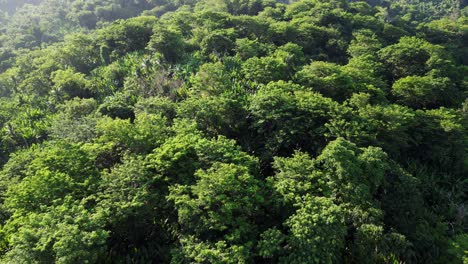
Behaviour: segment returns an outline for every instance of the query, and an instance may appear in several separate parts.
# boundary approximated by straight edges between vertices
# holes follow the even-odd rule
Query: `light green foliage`
[[[456,237],[452,243],[452,247],[451,252],[457,257],[453,258],[459,260],[462,259],[463,263],[467,263],[468,261],[468,254],[467,250],[468,246],[468,238],[466,234],[462,235],[460,235]]]
[[[284,224],[290,229],[289,245],[293,249],[287,256],[280,258],[280,263],[330,263],[340,261],[340,252],[343,247],[343,239],[346,234],[346,229],[344,222],[343,214],[339,207],[334,204],[330,198],[305,196],[302,202],[298,203],[298,208],[295,214],[290,217]]]
[[[187,129],[188,131],[169,139],[162,145],[153,151],[148,157],[149,161],[152,165],[150,165],[153,169],[160,172],[169,182],[178,182],[183,183],[192,182],[193,178],[193,174],[198,168],[207,169],[215,162],[233,163],[255,169],[257,161],[254,157],[248,155],[240,150],[233,140],[229,140],[224,137],[220,137],[212,140],[204,138],[199,133],[192,133],[196,130],[191,123],[187,128],[185,124],[175,124],[175,126],[183,126],[175,129],[178,130]]]
[[[376,35],[370,30],[360,30],[353,34],[354,38],[351,42],[348,48],[348,52],[351,57],[355,58],[367,55],[376,55],[377,50],[381,49],[382,45]]]
[[[43,262],[66,263],[74,263],[79,262],[92,263],[98,261],[105,250],[105,244],[108,234],[104,229],[103,223],[96,214],[88,211],[84,205],[68,203],[51,208],[41,213],[31,213],[21,218],[14,219],[18,222],[23,222],[20,228],[14,232],[18,235],[14,235],[8,243],[11,248],[1,261],[4,263],[14,263],[29,262],[33,260],[37,263]]]
[[[253,57],[261,57],[267,54],[269,50],[270,47],[256,40],[252,40],[245,38],[240,38],[236,40],[236,52],[238,56],[242,59],[246,60]]]
[[[68,99],[72,99],[76,97],[82,98],[86,98],[91,97],[91,92],[88,88],[89,85],[86,79],[84,74],[77,73],[70,69],[65,70],[59,70],[52,73],[51,77],[53,85],[52,96],[59,100]]]
[[[289,209],[282,209],[289,213],[293,207],[293,213],[285,223],[288,232],[283,235],[278,231],[270,230],[262,234],[263,239],[270,238],[274,241],[260,241],[261,255],[272,258],[278,258],[280,262],[289,263],[316,263],[325,259],[329,262],[340,262],[342,249],[347,244],[354,253],[355,260],[360,262],[367,261],[373,264],[372,260],[379,262],[404,257],[409,248],[409,244],[401,234],[383,232],[382,221],[382,211],[379,200],[374,197],[383,189],[393,193],[387,184],[387,177],[394,170],[385,153],[380,149],[371,147],[361,150],[347,140],[339,139],[329,143],[315,160],[306,154],[298,152],[291,158],[275,158],[274,168],[278,173],[268,180],[281,198],[281,203]],[[352,233],[356,236],[356,240],[346,242],[345,235]],[[289,247],[280,247],[283,243],[288,243]],[[268,243],[272,248],[266,249]],[[350,225],[357,229],[353,231]]]
[[[264,199],[261,194],[260,183],[249,173],[249,168],[233,164],[214,163],[208,171],[199,171],[195,172],[196,184],[191,186],[177,185],[170,188],[169,200],[173,200],[178,213],[179,222],[182,230],[182,253],[188,260],[193,259],[198,262],[247,263],[254,242],[250,240],[255,238],[255,228],[252,221]],[[195,239],[191,236],[206,237],[202,240]]]
[[[316,91],[321,93],[325,96],[340,101],[344,100],[348,94],[353,94],[354,89],[351,77],[342,72],[339,66],[335,64],[326,62],[316,61],[302,68],[295,76],[295,80],[299,83]]]
[[[97,141],[104,142],[109,142],[119,147],[130,149],[134,152],[139,153],[148,153],[157,146],[163,143],[170,133],[170,131],[166,126],[167,122],[165,118],[158,114],[149,114],[144,112],[137,114],[132,124],[128,118],[124,120],[120,119],[103,118],[98,120],[96,125],[97,133],[102,134]]]
[[[178,249],[174,250],[174,254],[171,263],[183,263],[188,261],[192,261],[196,263],[201,263],[205,262],[210,263],[226,263],[230,264],[239,263],[248,263],[250,247],[238,246],[239,245],[228,246],[225,241],[220,241],[214,244],[199,241],[192,237],[181,239],[182,249]]]
[[[46,115],[45,111],[35,108],[25,106],[17,108],[22,110],[18,111],[15,115],[11,116],[10,120],[4,124],[2,131],[4,144],[13,147],[14,145],[21,146],[29,147],[30,145],[38,142],[46,136],[46,132],[48,127],[50,123],[50,116]]]
[[[261,57],[253,57],[246,60],[242,67],[242,71],[245,77],[249,80],[260,83],[267,84],[272,81],[286,80],[290,79],[299,66],[303,65],[304,58],[304,54],[301,46],[292,43],[288,43],[279,47],[274,53],[269,56]]]
[[[270,179],[275,189],[282,197],[285,202],[292,204],[296,202],[297,196],[302,196],[307,194],[324,195],[329,194],[330,191],[322,174],[314,169],[314,163],[308,154],[297,152],[290,158],[284,158],[276,157],[274,163],[274,167],[277,171],[274,180]]]
[[[228,57],[224,63],[219,62],[211,63],[206,63],[200,66],[199,71],[189,79],[190,87],[189,93],[200,97],[226,95],[244,95],[253,85],[247,80],[241,80],[240,67],[240,62],[235,58]]]
[[[372,195],[377,193],[379,186],[383,184],[384,175],[388,165],[385,164],[386,154],[379,149],[370,147],[362,152],[356,148],[354,144],[341,139],[337,139],[329,144],[327,146],[317,160],[328,179],[327,184],[333,191],[332,196],[340,203],[347,203],[364,208],[372,206]],[[346,196],[342,195],[346,192]]]
[[[234,241],[243,239],[245,235],[252,231],[248,223],[252,213],[255,213],[256,206],[261,205],[262,201],[259,191],[259,184],[249,172],[249,168],[237,166],[233,164],[226,164],[216,163],[207,171],[197,171],[195,175],[197,182],[194,186],[190,187],[186,186],[177,186],[171,189],[170,199],[174,200],[175,205],[179,212],[179,221],[189,229],[196,233],[201,233],[209,231],[208,230],[223,231],[231,228],[235,230],[232,235],[227,236],[228,240]],[[195,223],[194,218],[198,219]]]
[[[272,81],[276,81],[284,79],[288,79],[287,72],[286,73],[287,66],[284,61],[278,58],[271,57],[267,56],[268,57],[260,57],[262,58],[255,57],[248,59],[244,64],[242,68],[243,73],[247,79],[257,82],[266,84]]]
[[[275,158],[275,168],[279,171],[275,178],[273,185],[276,190],[284,196],[285,201],[294,202],[296,198],[307,194],[311,194],[319,196],[329,196],[333,198],[336,203],[351,204],[354,206],[360,206],[364,208],[372,206],[372,195],[377,193],[379,186],[382,186],[385,172],[388,168],[386,162],[387,157],[383,151],[377,148],[369,148],[364,150],[360,150],[353,144],[342,139],[338,139],[326,145],[326,147],[314,162],[305,154],[297,153],[291,158],[286,159],[282,158]],[[342,195],[346,192],[346,198]]]
[[[8,187],[5,200],[5,206],[12,215],[5,225],[3,229],[19,235],[7,236],[7,243],[10,250],[6,256],[6,260],[15,262],[28,260],[47,261],[55,261],[59,263],[69,263],[81,259],[96,260],[102,251],[107,232],[103,228],[102,223],[96,215],[85,206],[85,202],[81,203],[82,200],[96,191],[98,173],[93,163],[93,156],[76,146],[64,144],[60,146],[48,147],[40,151],[36,151],[32,159],[21,164],[21,170],[24,174],[21,181]]]
[[[82,198],[91,193],[95,190],[97,178],[97,172],[94,166],[92,158],[87,152],[74,145],[63,144],[48,148],[36,154],[33,160],[22,169],[25,170],[25,177],[16,185],[11,186],[6,194],[5,204],[11,212],[15,213],[22,214],[32,211],[40,210],[40,206],[49,205],[62,201],[65,197],[70,195],[75,198]],[[34,205],[29,201],[35,201]]]
[[[374,55],[364,55],[363,56],[352,58],[349,60],[348,64],[341,67],[342,74],[349,76],[352,80],[355,92],[354,95],[360,93],[368,93],[373,97],[373,101],[377,103],[383,103],[388,100],[385,96],[388,91],[388,85],[383,79],[381,75],[382,69],[382,64],[376,60]]]
[[[353,107],[341,112],[341,117],[332,120],[327,126],[332,137],[341,136],[349,140],[365,145],[381,146],[386,152],[393,156],[403,154],[405,148],[407,148],[411,141],[409,134],[410,129],[409,125],[415,121],[415,113],[406,107],[395,105],[382,106],[378,105],[373,106],[369,104],[370,95],[361,94],[353,96],[348,103]]]

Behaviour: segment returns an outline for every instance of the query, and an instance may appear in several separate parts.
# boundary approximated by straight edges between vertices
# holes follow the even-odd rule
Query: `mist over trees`
[[[467,1],[452,0],[370,1],[321,0],[276,1],[272,0],[0,0],[0,263],[298,263],[468,263],[467,209],[468,141]]]

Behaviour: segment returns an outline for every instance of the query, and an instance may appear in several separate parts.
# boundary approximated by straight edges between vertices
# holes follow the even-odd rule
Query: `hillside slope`
[[[1,18],[0,85],[0,263],[404,263],[466,263],[468,243],[466,201],[468,167],[467,30],[466,4],[458,1],[385,1],[303,0],[286,3],[267,0],[137,1],[72,1],[44,0],[33,5],[6,0],[0,2]]]

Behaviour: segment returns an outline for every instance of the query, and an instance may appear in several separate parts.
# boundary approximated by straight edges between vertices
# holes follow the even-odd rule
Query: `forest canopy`
[[[468,161],[468,24],[466,0],[376,0],[360,1],[338,0],[131,0],[0,0],[0,263],[276,263],[293,264],[330,263],[468,263],[468,223],[467,219]]]

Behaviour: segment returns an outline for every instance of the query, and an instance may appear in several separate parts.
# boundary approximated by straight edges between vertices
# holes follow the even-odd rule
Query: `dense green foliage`
[[[197,1],[141,0],[0,0],[0,263],[273,263],[296,264],[323,263],[468,263],[468,226],[466,206],[468,185],[468,82],[467,9],[460,0],[396,1],[297,0],[290,3],[270,0],[203,0]]]

